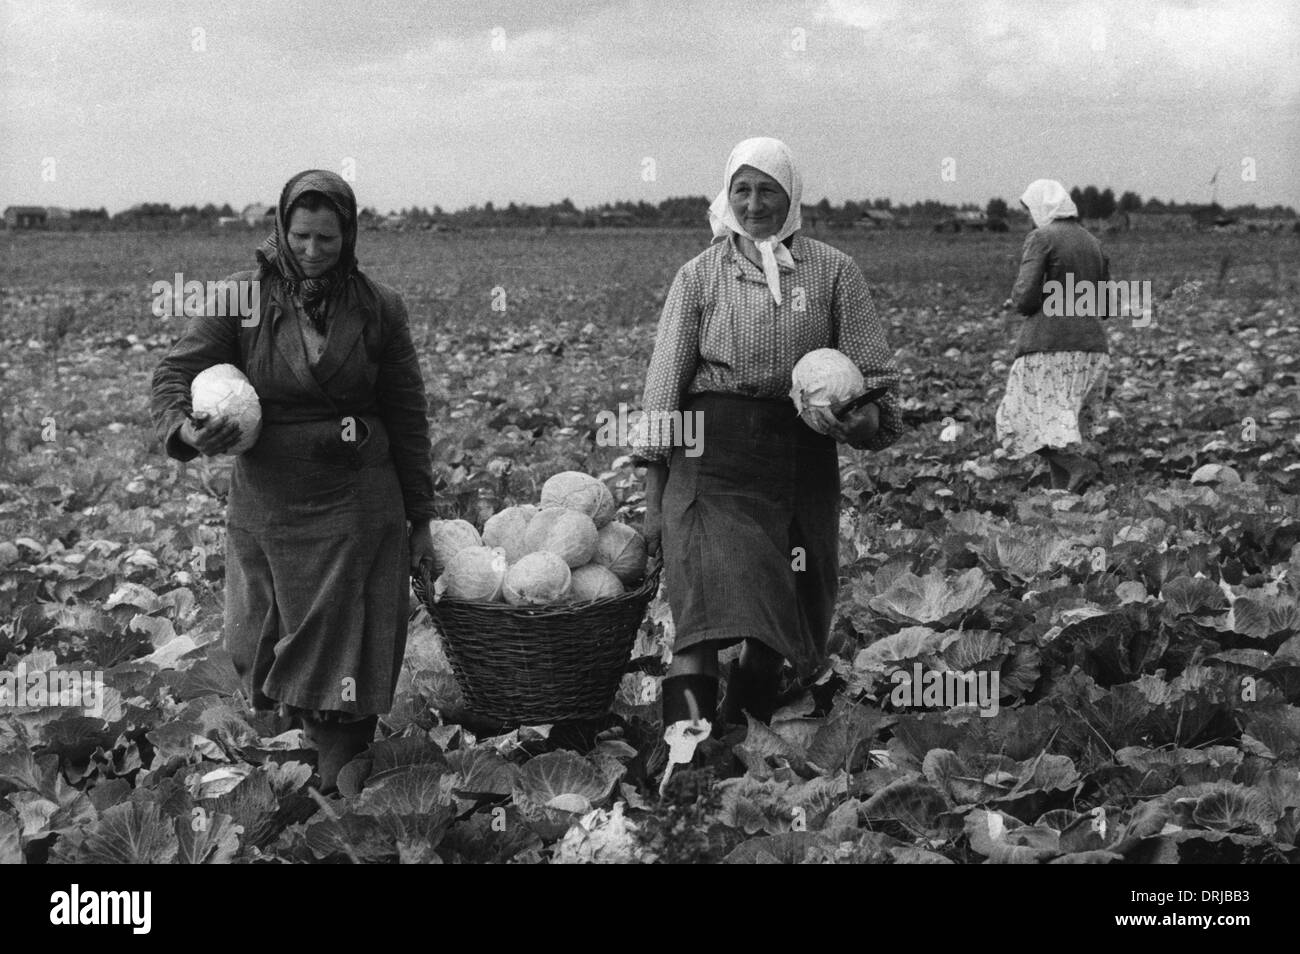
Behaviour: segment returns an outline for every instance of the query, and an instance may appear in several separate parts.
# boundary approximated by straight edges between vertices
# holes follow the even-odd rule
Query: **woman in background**
[[[257,318],[193,318],[153,375],[153,415],[167,454],[180,461],[227,451],[239,437],[238,425],[221,418],[197,421],[190,417],[191,382],[198,373],[219,363],[236,365],[260,395],[262,427],[259,439],[234,464],[227,516],[225,637],[255,709],[277,708],[302,720],[307,737],[317,748],[321,791],[334,790],[339,769],[373,740],[378,715],[389,711],[407,639],[409,572],[433,552],[427,521],[435,514],[424,386],[402,299],[393,289],[370,279],[356,264],[357,204],[350,186],[335,173],[313,170],[294,175],[280,194],[274,232],[257,252],[258,268],[229,278],[260,283]]]
[[[1030,184],[1020,199],[1036,226],[1025,239],[1021,267],[1008,303],[1027,318],[1021,330],[1004,397],[996,412],[997,436],[1010,457],[1020,459],[1036,452],[1048,462],[1052,488],[1076,491],[1099,472],[1099,465],[1068,449],[1083,444],[1083,430],[1089,430],[1094,407],[1104,393],[1109,362],[1107,337],[1099,319],[1105,316],[1106,294],[1092,296],[1097,306],[1090,315],[1072,314],[1074,301],[1058,299],[1070,311],[1065,314],[1044,314],[1045,284],[1055,281],[1064,289],[1069,275],[1076,290],[1091,282],[1097,290],[1109,277],[1108,262],[1097,239],[1079,223],[1077,209],[1062,185],[1055,180],[1039,179]]]

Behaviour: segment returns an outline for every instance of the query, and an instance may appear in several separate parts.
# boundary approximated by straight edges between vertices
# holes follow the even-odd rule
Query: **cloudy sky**
[[[749,135],[773,135],[788,141],[804,170],[805,200],[875,197],[983,202],[993,195],[1015,198],[1037,176],[1182,200],[1206,201],[1217,168],[1220,202],[1300,205],[1300,5],[1291,0],[1031,0],[808,0],[644,0],[449,3],[330,0],[231,0],[227,3],[4,0],[0,21],[0,206],[13,203],[121,209],[139,201],[271,203],[286,177],[306,167],[330,168],[351,174],[361,203],[380,208],[556,201],[567,196],[581,207],[611,200],[714,194],[730,146]]]

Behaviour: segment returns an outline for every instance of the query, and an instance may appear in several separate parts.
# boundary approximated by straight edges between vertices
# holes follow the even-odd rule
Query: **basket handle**
[[[647,559],[645,574],[642,585],[644,585],[644,581],[648,581],[652,578],[656,577],[663,570],[663,560],[662,551],[660,551]]]
[[[432,577],[435,567],[434,562],[426,557],[419,562],[420,579],[426,596],[424,603],[427,611],[436,618],[434,584]]]

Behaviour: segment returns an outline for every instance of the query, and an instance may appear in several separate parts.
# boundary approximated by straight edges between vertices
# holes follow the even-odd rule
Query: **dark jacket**
[[[1031,231],[1025,241],[1019,274],[1010,297],[1015,308],[1027,317],[1017,342],[1016,356],[1036,352],[1082,351],[1108,353],[1108,346],[1104,329],[1097,317],[1074,315],[1045,315],[1043,311],[1045,283],[1056,281],[1067,287],[1067,275],[1072,275],[1073,286],[1077,288],[1084,282],[1104,282],[1109,280],[1108,261],[1095,237],[1074,220],[1055,220],[1042,227]],[[1103,294],[1099,314],[1104,314],[1105,298]]]
[[[341,312],[332,318],[325,350],[316,367],[310,367],[291,303],[284,301],[281,283],[265,279],[260,286],[260,314],[243,320],[237,316],[186,318],[187,327],[153,374],[152,409],[157,434],[169,456],[184,462],[198,454],[177,433],[191,407],[191,381],[200,371],[217,364],[234,364],[248,377],[260,399],[264,426],[338,420],[348,416],[378,416],[386,429],[408,520],[428,520],[435,515],[426,398],[418,358],[411,338],[406,307],[394,288],[371,281],[380,294],[377,315]],[[257,270],[233,274],[228,281],[252,281],[259,277]]]

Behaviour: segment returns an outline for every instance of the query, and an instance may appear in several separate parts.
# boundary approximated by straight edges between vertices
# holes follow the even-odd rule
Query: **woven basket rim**
[[[530,619],[580,617],[594,610],[601,610],[642,599],[652,588],[657,590],[662,567],[662,558],[656,557],[650,561],[644,577],[637,586],[618,595],[585,602],[533,607],[494,602],[447,599],[438,600],[433,597],[432,579],[412,572],[413,587],[422,604],[432,613],[436,614],[440,608],[473,610],[478,612]]]

